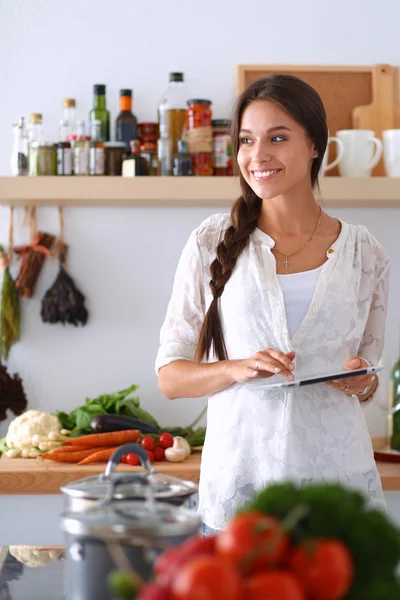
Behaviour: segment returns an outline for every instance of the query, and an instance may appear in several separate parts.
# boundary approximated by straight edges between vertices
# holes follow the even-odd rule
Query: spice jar
[[[35,141],[31,143],[29,161],[29,176],[52,176],[57,174],[57,147],[55,144]]]
[[[105,175],[116,176],[122,176],[122,165],[124,157],[125,157],[126,145],[124,142],[105,142]]]
[[[138,136],[142,145],[149,144],[154,144],[154,148],[157,149],[157,142],[159,135],[159,126],[157,122],[144,122],[138,124]]]
[[[233,174],[232,151],[230,129],[231,125],[231,121],[227,119],[212,120],[213,136],[213,174],[216,176],[232,176]]]
[[[57,144],[57,175],[69,176],[72,175],[72,157],[71,144],[70,142],[62,141]]]
[[[212,157],[212,112],[210,108],[211,101],[203,99],[193,99],[187,101],[188,107],[187,111],[186,130],[184,137],[187,143],[189,153],[192,157],[192,169],[193,175],[202,176],[210,176],[213,174]]]

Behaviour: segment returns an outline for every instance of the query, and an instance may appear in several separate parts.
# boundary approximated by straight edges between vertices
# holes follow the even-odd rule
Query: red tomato
[[[215,542],[216,536],[207,536],[209,537],[198,536],[191,538],[182,545],[169,548],[158,557],[154,565],[154,572],[159,580],[165,584],[170,585],[172,581],[183,565],[189,562],[195,557],[206,555],[215,555]]]
[[[347,593],[351,586],[354,572],[353,560],[350,552],[342,541],[333,539],[315,540],[310,539],[305,541],[295,549],[291,558],[290,565],[303,584],[311,600],[341,600]]]
[[[173,436],[168,433],[164,433],[160,436],[159,441],[159,446],[160,446],[165,449],[172,447],[173,445],[174,439],[173,441]]]
[[[232,564],[241,568],[244,573],[253,573],[259,570],[282,564],[289,547],[289,538],[282,529],[278,520],[274,518],[259,512],[242,513],[235,517],[217,537],[216,545],[217,553],[228,560]]]
[[[176,574],[172,582],[172,600],[241,600],[242,596],[242,584],[240,576],[235,568],[227,563],[224,559],[216,556],[198,556],[183,566]]]
[[[144,436],[141,442],[141,444],[146,450],[153,451],[156,446],[156,443],[154,439],[148,436]]]
[[[125,463],[130,465],[131,466],[136,466],[140,464],[140,460],[137,454],[135,453],[130,453],[126,455],[125,456]]]
[[[126,458],[127,456],[128,455],[123,455],[120,462],[123,463],[125,463],[126,465],[127,461]]]
[[[155,461],[163,461],[165,457],[165,452],[163,448],[159,446],[156,446],[153,451]]]
[[[146,450],[148,457],[151,463],[153,463],[155,460],[154,453],[152,451],[148,450]]]
[[[270,571],[262,573],[258,573],[244,582],[244,599],[249,600],[306,600],[306,594],[300,582],[296,576],[289,572],[281,571]]]

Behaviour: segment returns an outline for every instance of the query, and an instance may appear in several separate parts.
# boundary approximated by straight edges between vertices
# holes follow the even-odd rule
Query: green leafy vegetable
[[[4,438],[0,438],[0,457],[2,453],[6,453],[9,449],[6,444],[6,437],[2,437]]]
[[[155,418],[148,412],[140,406],[140,402],[138,396],[130,396],[138,389],[139,385],[133,385],[128,388],[111,394],[104,394],[93,399],[87,398],[84,405],[75,409],[71,413],[67,413],[60,411],[54,413],[58,418],[62,427],[71,431],[71,436],[74,437],[91,433],[90,426],[90,422],[93,417],[103,414],[119,414],[136,418],[155,427],[160,430],[171,433],[171,435],[184,437],[192,447],[198,446],[202,446],[204,442],[206,429],[202,427],[195,428],[205,413],[206,407],[189,427],[161,427]]]

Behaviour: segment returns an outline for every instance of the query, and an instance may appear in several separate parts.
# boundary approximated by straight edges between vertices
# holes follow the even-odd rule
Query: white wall
[[[115,120],[120,87],[134,88],[134,111],[140,120],[155,120],[157,103],[170,70],[183,70],[186,74],[188,94],[212,98],[215,117],[228,116],[235,93],[235,66],[240,63],[303,64],[372,64],[383,62],[400,65],[398,38],[400,5],[397,0],[385,1],[385,10],[378,10],[374,0],[329,2],[306,0],[254,1],[246,5],[240,0],[203,0],[202,4],[178,1],[79,0],[0,0],[0,175],[7,175],[12,140],[11,125],[19,116],[42,111],[49,138],[55,138],[65,96],[78,98],[78,118],[86,118],[92,102],[92,83],[106,83],[109,107]],[[42,324],[39,318],[41,297],[56,275],[56,265],[47,262],[34,298],[24,303],[22,341],[13,349],[9,368],[22,374],[31,406],[50,411],[59,407],[69,411],[85,398],[140,382],[141,402],[165,424],[187,423],[203,408],[204,400],[165,401],[159,393],[153,367],[161,322],[164,314],[179,253],[191,230],[214,209],[200,207],[183,209],[99,209],[77,208],[65,210],[66,241],[70,244],[69,270],[86,295],[91,322],[83,329]],[[400,224],[400,209],[376,209],[343,209],[329,212],[353,223],[365,223],[386,245],[393,258],[392,283],[385,359],[390,364],[397,355],[400,287],[400,250],[395,240]],[[39,209],[38,222],[40,229],[57,233],[56,209]],[[385,419],[376,407],[366,409],[371,430],[375,435],[383,432]],[[16,243],[28,240],[28,231],[22,227],[22,211],[16,211]],[[8,208],[0,209],[0,241],[7,242]],[[6,423],[0,424],[0,435],[5,433]]]

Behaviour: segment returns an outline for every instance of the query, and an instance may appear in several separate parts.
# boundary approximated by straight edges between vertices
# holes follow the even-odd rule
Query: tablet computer
[[[325,382],[343,379],[377,373],[383,369],[383,365],[381,364],[374,366],[370,366],[350,371],[341,371],[326,373],[315,375],[307,375],[296,378],[292,381],[287,380],[283,381],[274,381],[272,383],[268,377],[261,383],[261,379],[253,381],[258,384],[256,385],[266,389],[281,388],[287,388],[298,387],[317,384]]]

